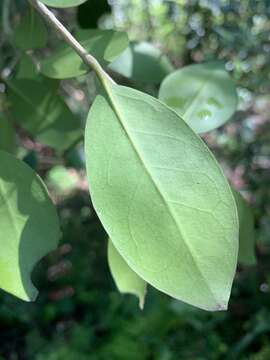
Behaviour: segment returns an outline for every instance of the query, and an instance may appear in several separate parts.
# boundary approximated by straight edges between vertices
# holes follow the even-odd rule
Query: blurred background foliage
[[[208,313],[171,299],[150,288],[144,310],[140,312],[136,299],[130,296],[122,296],[117,292],[110,275],[106,258],[107,238],[89,202],[84,167],[84,156],[81,142],[61,154],[37,142],[21,129],[17,128],[18,155],[39,172],[46,181],[58,207],[63,234],[59,250],[42,261],[35,269],[32,279],[41,291],[36,303],[25,303],[1,292],[0,297],[0,359],[75,360],[91,359],[96,360],[176,360],[180,359],[195,360],[239,359],[260,360],[270,360],[270,240],[270,94],[270,2],[266,0],[110,0],[90,0],[77,8],[55,11],[59,18],[73,31],[79,27],[86,28],[119,29],[128,32],[130,40],[146,40],[153,43],[162,53],[167,55],[177,69],[188,64],[219,59],[223,61],[236,82],[239,98],[238,110],[231,121],[224,126],[203,136],[205,140],[221,162],[224,170],[233,184],[253,206],[255,215],[258,264],[254,267],[239,267],[234,283],[228,312]],[[13,43],[14,29],[28,5],[22,0],[2,0],[0,6],[1,27],[0,32],[0,76],[4,78],[14,71],[21,55]],[[94,96],[94,78],[89,74],[75,79],[62,81],[60,91],[72,111],[83,125],[90,104]],[[156,85],[119,78],[119,82],[131,85],[156,95],[158,89]],[[0,82],[0,110],[3,114],[8,107],[4,82]],[[49,46],[37,52],[39,56],[47,53],[56,43],[55,35],[50,31]]]

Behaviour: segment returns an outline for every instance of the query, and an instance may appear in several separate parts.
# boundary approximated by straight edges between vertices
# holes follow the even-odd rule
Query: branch
[[[37,0],[28,0],[44,18],[48,23],[49,25],[53,27],[56,31],[70,47],[72,47],[80,57],[85,64],[90,67],[94,71],[103,84],[105,79],[109,80],[109,82],[114,83],[114,82],[110,77],[103,69],[97,60],[90,54],[86,50],[73,36],[67,29],[56,17],[44,4]]]

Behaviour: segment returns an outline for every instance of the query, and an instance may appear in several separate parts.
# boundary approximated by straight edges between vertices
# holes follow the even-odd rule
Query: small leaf
[[[69,147],[81,137],[82,131],[79,121],[75,119],[73,114],[62,99],[57,93],[57,82],[45,78],[40,77],[33,79],[12,79],[8,81],[8,99],[10,103],[10,113],[14,121],[36,138],[37,141],[52,147],[62,152]]]
[[[43,21],[43,20],[36,11],[32,8],[30,8],[26,15],[22,20],[15,30],[14,39],[16,46],[24,50],[32,49],[41,48],[45,46],[47,41],[47,30]]]
[[[75,35],[75,36],[85,49],[91,54],[103,65],[104,65],[113,60],[128,46],[128,38],[126,33],[109,30],[80,30]],[[81,59],[69,45],[61,44],[53,53],[53,54],[41,62],[41,72],[45,75],[52,78],[62,79],[80,76],[92,70],[84,64]]]
[[[1,245],[0,262],[0,287],[6,291],[26,301],[34,300],[37,295],[37,290],[31,282],[30,274],[35,264],[45,255],[56,248],[60,237],[60,232],[58,219],[56,211],[49,197],[46,189],[42,181],[29,166],[4,151],[0,151],[0,210],[1,214],[0,219],[0,226],[1,230],[0,241]]]
[[[67,194],[71,192],[77,188],[79,183],[79,178],[77,174],[71,171],[65,167],[61,165],[59,165],[52,167],[48,172],[46,178],[46,182],[50,189],[53,189],[54,193],[58,195]]]
[[[159,98],[176,111],[188,124],[196,133],[206,132],[214,129],[224,124],[232,115],[235,112],[237,104],[237,95],[235,86],[231,78],[220,63],[206,63],[188,66],[174,72],[165,78],[161,85],[159,93]]]
[[[77,6],[81,4],[82,4],[88,0],[39,0],[43,3],[48,6],[54,7],[57,8],[64,8]]]
[[[240,193],[232,188],[233,193],[237,207],[239,220],[239,249],[238,260],[241,264],[246,265],[256,265],[255,244],[255,237],[254,220],[254,216],[252,210]]]
[[[15,132],[13,127],[9,120],[4,118],[0,117],[0,149],[12,153],[14,153],[15,149]]]
[[[143,310],[145,297],[146,293],[147,283],[133,271],[121,256],[114,246],[110,239],[108,242],[108,261],[111,273],[116,285],[118,289],[122,293],[128,293],[133,294],[139,298],[139,306]]]
[[[236,268],[238,249],[238,220],[235,202],[227,181],[210,151],[203,142],[176,113],[159,101],[150,96],[130,88],[111,84],[107,84],[108,99],[99,94],[90,110],[87,122],[85,144],[87,173],[92,201],[99,217],[114,245],[124,259],[135,272],[146,281],[158,289],[178,299],[206,310],[221,310],[226,309]]]
[[[173,67],[167,56],[163,55],[160,50],[155,47],[150,43],[144,42],[137,43],[133,41],[128,47],[122,54],[109,65],[109,68],[123,76],[133,80],[134,81],[139,81],[149,83],[160,83],[163,79],[166,76],[173,71]]]

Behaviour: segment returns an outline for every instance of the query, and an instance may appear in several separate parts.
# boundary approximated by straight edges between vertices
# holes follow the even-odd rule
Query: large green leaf
[[[239,249],[238,260],[241,264],[246,265],[252,265],[256,264],[255,245],[255,237],[254,220],[254,216],[252,210],[240,193],[232,188],[237,207],[239,220]]]
[[[0,151],[0,226],[1,230],[0,237],[1,248],[0,259],[0,287],[6,291],[24,300],[34,300],[38,292],[31,281],[30,274],[35,264],[46,254],[56,248],[60,236],[60,232],[57,214],[44,185],[41,180],[29,166],[4,151]]]
[[[60,8],[64,8],[77,6],[87,1],[88,0],[39,0],[46,5],[53,7]]]
[[[36,140],[52,147],[60,151],[65,150],[80,138],[82,133],[79,121],[76,119],[61,97],[57,93],[57,82],[44,78],[37,78],[33,79],[12,79],[8,81],[8,97],[10,104],[10,112],[14,121],[36,138]]]
[[[195,134],[177,114],[159,101],[150,96],[129,88],[111,84],[106,86],[110,99],[98,95],[90,111],[87,122],[85,143],[87,171],[92,201],[99,217],[119,253],[133,270],[146,281],[158,289],[176,298],[204,309],[211,310],[226,309],[236,266],[238,250],[238,222],[236,206],[228,183],[213,156],[201,139]]]
[[[15,42],[16,46],[24,50],[31,49],[41,48],[45,46],[47,41],[47,31],[43,20],[36,11],[31,7],[25,16],[15,30],[14,37]]]
[[[232,80],[221,64],[217,62],[188,66],[174,72],[165,78],[161,85],[159,93],[159,98],[181,115],[191,128],[197,133],[209,131],[222,125],[228,120],[236,110],[237,102],[237,95],[235,86]]]
[[[13,153],[15,149],[15,132],[13,127],[9,120],[3,117],[0,117],[0,149],[8,152]]]
[[[139,42],[141,43],[132,42],[128,47],[122,54],[109,65],[110,69],[122,75],[135,81],[139,81],[149,83],[160,83],[163,79],[166,76],[173,71],[173,67],[168,58],[160,52],[160,50],[155,47],[150,43],[146,42]]]
[[[128,38],[126,33],[109,30],[81,30],[75,34],[75,36],[85,49],[104,65],[113,60],[128,46]],[[69,78],[79,76],[84,74],[91,70],[83,63],[81,59],[69,45],[62,44],[54,50],[53,54],[41,62],[41,72],[48,77],[60,79]]]
[[[128,293],[133,294],[139,298],[139,305],[142,310],[144,306],[144,301],[146,293],[147,283],[132,270],[128,265],[123,258],[116,249],[111,240],[108,240],[108,261],[111,273],[116,285],[118,289],[121,293]]]

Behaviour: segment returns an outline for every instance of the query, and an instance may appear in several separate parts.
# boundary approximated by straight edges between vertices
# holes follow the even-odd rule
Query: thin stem
[[[73,36],[67,29],[56,17],[44,4],[37,0],[28,0],[44,18],[56,31],[64,40],[67,44],[73,48],[80,57],[85,64],[95,71],[96,75],[97,75],[104,86],[106,87],[106,80],[112,83],[114,83],[113,79],[105,72],[97,60],[90,54],[86,50]]]

